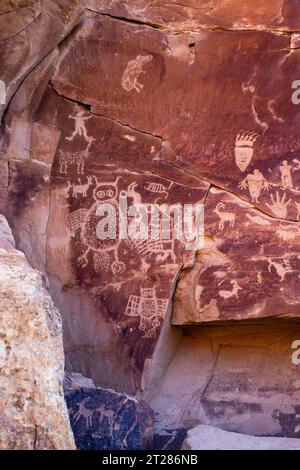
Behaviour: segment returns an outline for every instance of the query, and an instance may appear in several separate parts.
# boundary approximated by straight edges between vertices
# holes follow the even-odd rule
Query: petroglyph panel
[[[195,205],[203,202],[208,190],[208,184],[178,170],[171,169],[157,157],[161,149],[161,143],[158,138],[135,131],[130,132],[130,139],[123,137],[129,134],[127,128],[111,120],[96,116],[68,100],[53,95],[53,90],[48,89],[37,114],[39,124],[59,129],[59,136],[51,172],[50,229],[47,251],[48,269],[52,276],[60,280],[63,295],[68,295],[76,289],[81,291],[88,297],[104,320],[110,323],[115,335],[124,343],[128,360],[137,372],[142,371],[145,359],[151,355],[160,333],[160,329],[166,314],[170,293],[183,259],[183,254],[186,243],[177,237],[175,211],[171,213],[169,238],[164,238],[164,221],[169,213],[162,206],[173,208],[187,204]],[[54,100],[60,113],[43,111],[49,101]],[[124,228],[124,214],[121,208],[124,201],[126,205],[126,237],[121,236]],[[158,219],[150,219],[158,207]],[[109,228],[113,230],[115,237],[107,236]],[[151,161],[153,173],[146,172]],[[64,233],[61,228],[61,220],[64,220]],[[144,216],[145,207],[147,215],[146,224]],[[83,311],[81,323],[85,323]]]
[[[192,268],[183,269],[178,282],[174,300],[173,324],[180,325],[214,321],[254,319],[268,317],[299,317],[300,299],[298,290],[300,262],[299,250],[300,236],[300,228],[297,222],[281,221],[261,213],[235,196],[220,190],[212,189],[209,194],[206,203],[205,232],[206,238],[204,246],[197,254]],[[284,218],[287,201],[279,196],[275,196],[274,207]]]
[[[76,43],[64,57],[53,82],[57,90],[75,100],[83,93],[93,112],[106,116],[127,124],[133,128],[162,137],[161,155],[162,159],[239,196],[274,217],[295,220],[300,217],[295,203],[300,204],[300,143],[298,135],[299,123],[298,107],[291,102],[291,85],[300,73],[300,67],[297,50],[290,49],[289,37],[265,31],[206,31],[200,34],[190,33],[187,37],[187,43],[193,52],[193,61],[180,61],[172,52],[170,31],[123,23],[91,13],[87,22],[76,38]],[[95,58],[93,67],[101,73],[101,84],[95,86],[94,74],[82,77],[82,68],[91,64],[74,65],[75,47],[80,49],[76,54],[88,55],[88,50],[95,41],[95,31],[101,31],[97,45],[100,52]],[[145,3],[139,14],[127,4],[126,13],[135,17],[153,15],[152,7]],[[127,131],[122,135],[134,148],[136,144],[135,135]],[[283,193],[293,202],[284,208],[273,206],[281,204]],[[193,7],[174,5],[169,7],[182,12],[193,11]],[[286,1],[281,13],[290,19],[291,12]],[[216,10],[224,9],[220,1],[209,16],[210,23]],[[254,14],[247,5],[243,11],[250,15]],[[119,2],[114,2],[114,6],[107,9],[118,10]],[[103,10],[91,0],[85,0],[93,3],[92,8]],[[110,42],[109,51],[101,45]],[[83,124],[78,129],[84,138]],[[155,145],[152,155],[157,157],[157,149]],[[263,6],[255,11],[264,12]],[[120,52],[120,40],[124,47]],[[277,202],[277,190],[281,198]],[[278,11],[274,1],[273,10]],[[266,11],[261,15],[266,20]],[[179,21],[172,18],[171,23]],[[69,135],[73,136],[74,128]]]

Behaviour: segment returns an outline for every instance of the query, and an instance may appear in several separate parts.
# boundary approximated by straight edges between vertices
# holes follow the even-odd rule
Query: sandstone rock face
[[[153,390],[148,389],[145,398],[157,414],[155,429],[155,433],[159,435],[161,427],[190,429],[198,424],[212,425],[228,431],[260,436],[264,435],[299,438],[300,434],[300,381],[298,360],[293,360],[293,343],[300,338],[300,326],[298,321],[288,320],[269,319],[263,321],[237,322],[233,325],[229,322],[222,322],[218,327],[214,324],[200,328],[188,328],[177,345],[174,357],[170,360],[160,384],[155,386]]]
[[[170,0],[166,2],[159,0],[150,3],[146,0],[140,0],[134,3],[129,0],[118,0],[111,2],[104,0],[83,0],[83,4],[89,9],[121,18],[126,18],[143,22],[157,28],[167,28],[173,31],[196,30],[202,28],[211,28],[218,27],[236,30],[243,29],[268,29],[284,31],[300,30],[299,13],[299,3],[295,0],[271,0],[267,2],[263,0],[257,0],[254,8],[251,0],[217,0],[212,3],[208,0],[187,0],[181,4],[175,0]]]
[[[174,298],[174,307],[172,321],[174,325],[181,325],[223,320],[252,319],[266,317],[298,317],[300,309],[300,299],[297,286],[299,278],[300,259],[299,255],[300,237],[299,224],[294,222],[279,221],[258,211],[237,197],[225,191],[211,189],[205,205],[205,243],[202,249],[197,253],[194,265],[182,270]]]
[[[298,339],[299,295],[300,144],[298,134],[300,116],[296,83],[300,76],[299,59],[300,8],[298,0],[256,0],[254,8],[252,0],[166,2],[87,0],[33,0],[3,3],[0,22],[4,24],[0,49],[2,60],[0,79],[6,84],[7,94],[2,126],[0,173],[0,208],[6,213],[18,244],[33,265],[45,274],[53,300],[62,312],[67,369],[92,377],[98,386],[133,394],[140,389],[163,421],[158,430],[183,429],[203,421],[246,433],[297,436],[298,392],[276,382],[268,373],[261,382],[259,367],[264,335],[278,346],[278,372],[296,383],[297,368],[290,361],[290,341]],[[107,203],[118,212],[123,197],[130,207],[139,204],[153,205],[204,204],[205,228],[204,246],[189,250],[185,239],[164,239],[161,232],[153,239],[120,239],[120,218],[114,240],[100,240],[97,234],[100,208]],[[218,362],[224,358],[222,346],[213,381],[208,378],[216,359],[207,336],[217,345],[223,345],[222,333],[230,338],[229,356],[224,357],[225,376],[218,372]],[[230,321],[250,321],[256,364],[250,356],[251,345],[243,343]],[[240,403],[235,395],[236,369],[241,369],[249,388]],[[220,330],[207,328],[201,352],[194,327],[209,322],[220,324]],[[185,406],[183,387],[195,396],[195,407]],[[171,369],[179,360],[186,373],[175,380]],[[145,224],[131,214],[132,232]],[[194,388],[193,370],[200,382],[200,395]],[[267,355],[262,357],[272,370],[273,360]],[[280,331],[283,316],[291,322]],[[191,348],[190,357],[183,347],[186,341]],[[233,352],[243,364],[234,365]],[[267,408],[265,392],[273,403]],[[282,409],[281,399],[287,403],[287,410]],[[174,403],[165,399],[171,393]]]
[[[279,438],[269,437],[257,437],[234,433],[229,432],[218,429],[211,426],[200,425],[190,431],[184,444],[183,449],[188,450],[300,450],[300,441],[296,439]]]
[[[139,450],[152,447],[153,435],[153,413],[150,407],[143,401],[127,395],[117,393],[111,390],[99,388],[79,374],[68,374],[66,382],[66,400],[70,415],[71,423],[75,438],[77,449],[86,450],[105,450],[109,449],[120,450]]]
[[[75,449],[74,442],[62,388],[64,362],[62,342],[61,319],[59,314],[43,285],[41,274],[31,268],[22,253],[14,249],[14,242],[5,219],[1,215],[0,224],[0,290],[1,304],[0,323],[0,417],[1,421],[0,438],[0,446],[1,450],[40,449]]]

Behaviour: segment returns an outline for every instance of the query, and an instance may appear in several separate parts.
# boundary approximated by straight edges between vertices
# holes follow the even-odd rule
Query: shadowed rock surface
[[[66,402],[69,410],[71,424],[74,434],[77,449],[86,450],[140,450],[153,447],[153,413],[151,409],[143,400],[139,400],[131,396],[117,393],[111,390],[104,389],[86,384],[88,379],[81,376],[80,380],[77,379],[79,374],[75,374],[75,382],[72,374],[67,375],[67,383],[65,389]]]

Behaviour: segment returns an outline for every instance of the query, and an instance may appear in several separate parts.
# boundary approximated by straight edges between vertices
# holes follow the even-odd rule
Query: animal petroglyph
[[[287,214],[287,207],[291,200],[285,201],[286,199],[286,194],[283,194],[282,198],[280,200],[280,196],[278,191],[276,191],[276,196],[275,198],[273,194],[271,194],[271,203],[266,203],[266,205],[273,213],[275,215],[280,218],[286,218]]]
[[[86,407],[85,405],[89,399],[88,397],[81,402],[79,404],[78,410],[74,415],[74,419],[77,423],[82,416],[85,421],[85,424],[87,428],[92,427],[92,425],[93,411],[87,408]]]
[[[173,182],[172,181],[168,187],[167,187],[160,183],[151,182],[147,182],[144,187],[144,189],[153,193],[159,194],[163,196],[164,194],[164,199],[168,199],[167,198],[169,194],[168,190],[169,191],[173,184]]]
[[[99,421],[100,427],[104,418],[107,418],[110,429],[110,432],[112,432],[114,427],[114,423],[115,413],[113,410],[109,409],[106,408],[104,404],[102,404],[95,410],[99,412]]]
[[[133,198],[134,202],[134,203],[139,204],[141,203],[141,195],[134,189],[138,186],[136,182],[134,182],[129,185],[127,190],[125,191],[121,191],[121,196],[129,197]]]
[[[121,85],[126,91],[130,91],[135,90],[139,93],[143,87],[143,84],[138,81],[141,74],[146,72],[143,71],[143,66],[148,63],[153,59],[153,55],[147,55],[143,56],[139,54],[136,58],[129,61],[121,79]]]
[[[89,154],[89,150],[93,140],[90,140],[86,148],[82,151],[73,152],[69,151],[59,150],[59,162],[60,168],[59,170],[61,174],[67,174],[70,165],[76,166],[77,172],[79,174],[84,174],[85,163],[88,158]]]
[[[277,274],[280,278],[281,282],[283,282],[285,278],[286,274],[293,272],[292,268],[291,270],[290,261],[288,260],[283,260],[283,262],[282,263],[273,261],[272,262],[272,259],[268,260],[268,271],[270,272],[272,271],[272,267],[274,268]]]
[[[224,209],[225,207],[223,203],[218,203],[216,207],[213,211],[217,214],[220,220],[219,221],[219,228],[220,230],[224,230],[226,222],[230,225],[228,226],[233,227],[235,223],[236,214],[231,212],[225,212]]]
[[[145,337],[151,338],[155,336],[156,331],[164,317],[168,301],[165,299],[157,298],[156,292],[155,288],[140,288],[140,296],[132,295],[129,297],[125,312],[126,315],[133,317],[140,317],[139,329],[143,332]]]
[[[254,150],[253,146],[259,136],[256,132],[240,132],[236,138],[235,145],[235,157],[236,163],[239,169],[244,172],[250,163],[253,156]]]
[[[67,137],[66,136],[66,140],[72,141],[77,135],[81,137],[82,135],[86,141],[89,142],[90,138],[87,134],[86,123],[86,121],[92,117],[91,115],[86,115],[85,117],[86,111],[82,110],[79,111],[75,112],[75,114],[73,115],[69,115],[69,118],[75,120],[75,128],[71,136]]]
[[[238,292],[242,289],[235,280],[232,280],[231,282],[232,286],[232,290],[223,290],[219,291],[219,295],[225,299],[232,298],[230,297],[234,297],[238,298]]]
[[[87,197],[87,192],[90,187],[93,183],[92,178],[93,177],[89,176],[87,178],[87,183],[83,184],[81,181],[81,179],[79,179],[80,184],[72,184],[72,196],[76,198],[79,196],[83,197]]]
[[[293,189],[293,184],[291,172],[292,170],[292,166],[288,164],[289,163],[285,160],[279,168],[281,175],[281,179],[283,188],[288,188]]]
[[[248,174],[246,178],[237,186],[245,191],[248,187],[250,195],[253,202],[257,203],[262,191],[263,190],[267,190],[270,188],[271,184],[267,182],[263,175],[259,170],[260,169],[255,169],[253,173],[254,174]]]

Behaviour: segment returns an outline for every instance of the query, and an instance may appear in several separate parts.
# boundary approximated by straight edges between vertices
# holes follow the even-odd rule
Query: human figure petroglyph
[[[162,299],[157,297],[155,288],[144,288],[140,287],[140,296],[132,295],[129,297],[125,312],[126,315],[140,318],[140,322],[139,326],[140,330],[144,332],[144,336],[150,338],[154,336],[158,327],[160,326],[161,322],[164,317],[168,301],[167,299]]]
[[[81,417],[83,417],[87,428],[92,427],[92,425],[93,411],[88,408],[86,408],[85,404],[91,399],[87,398],[86,398],[79,403],[78,407],[78,411],[74,414],[74,418],[77,423]]]
[[[290,261],[288,260],[284,260],[284,258],[282,263],[274,261],[271,259],[269,259],[268,262],[268,271],[271,272],[272,270],[272,268],[273,266],[277,274],[280,278],[281,282],[283,282],[287,274],[293,272],[293,270],[291,268]]]
[[[276,195],[275,198],[273,194],[271,194],[271,203],[266,203],[266,205],[273,213],[275,215],[280,218],[286,218],[288,209],[287,208],[287,207],[291,201],[291,199],[290,198],[287,202],[286,199],[286,193],[284,193],[281,199],[278,191],[276,191]]]
[[[236,163],[239,169],[244,172],[250,163],[253,156],[254,150],[253,146],[260,134],[253,132],[245,132],[241,131],[236,138],[235,145],[235,157]]]
[[[285,160],[279,168],[281,175],[281,179],[283,187],[284,188],[288,188],[293,189],[293,184],[291,172],[292,170],[292,166],[288,164],[289,163]]]
[[[60,168],[59,170],[61,174],[67,174],[70,165],[76,166],[77,172],[79,174],[84,174],[85,163],[88,158],[89,154],[89,150],[92,143],[95,140],[91,138],[86,148],[82,151],[74,152],[66,151],[59,149],[59,162]]]
[[[223,290],[219,291],[219,295],[225,299],[227,299],[231,297],[235,297],[238,298],[238,292],[242,289],[235,280],[232,280],[231,283],[232,286],[232,290]]]
[[[136,58],[129,61],[123,74],[121,80],[121,85],[126,91],[130,91],[135,90],[139,93],[143,89],[143,84],[138,81],[141,74],[146,72],[143,71],[143,66],[148,63],[153,59],[153,55],[147,55],[143,56],[139,54]]]
[[[228,222],[229,226],[229,227],[233,227],[235,223],[236,214],[231,212],[224,212],[225,205],[224,204],[220,202],[213,211],[217,214],[220,220],[219,221],[219,228],[220,230],[224,230],[226,222]]]
[[[258,203],[258,198],[260,197],[262,190],[269,190],[269,189],[271,185],[264,177],[262,173],[261,173],[259,169],[255,169],[253,173],[254,174],[248,174],[246,178],[238,185],[239,188],[245,190],[248,188],[250,193],[251,198],[253,202]]]
[[[75,128],[71,136],[67,137],[66,136],[66,140],[71,141],[78,135],[79,137],[83,136],[86,141],[89,141],[90,137],[87,135],[86,122],[88,120],[93,116],[89,115],[85,116],[86,112],[85,110],[76,111],[74,115],[69,115],[69,118],[74,120],[75,122]]]

